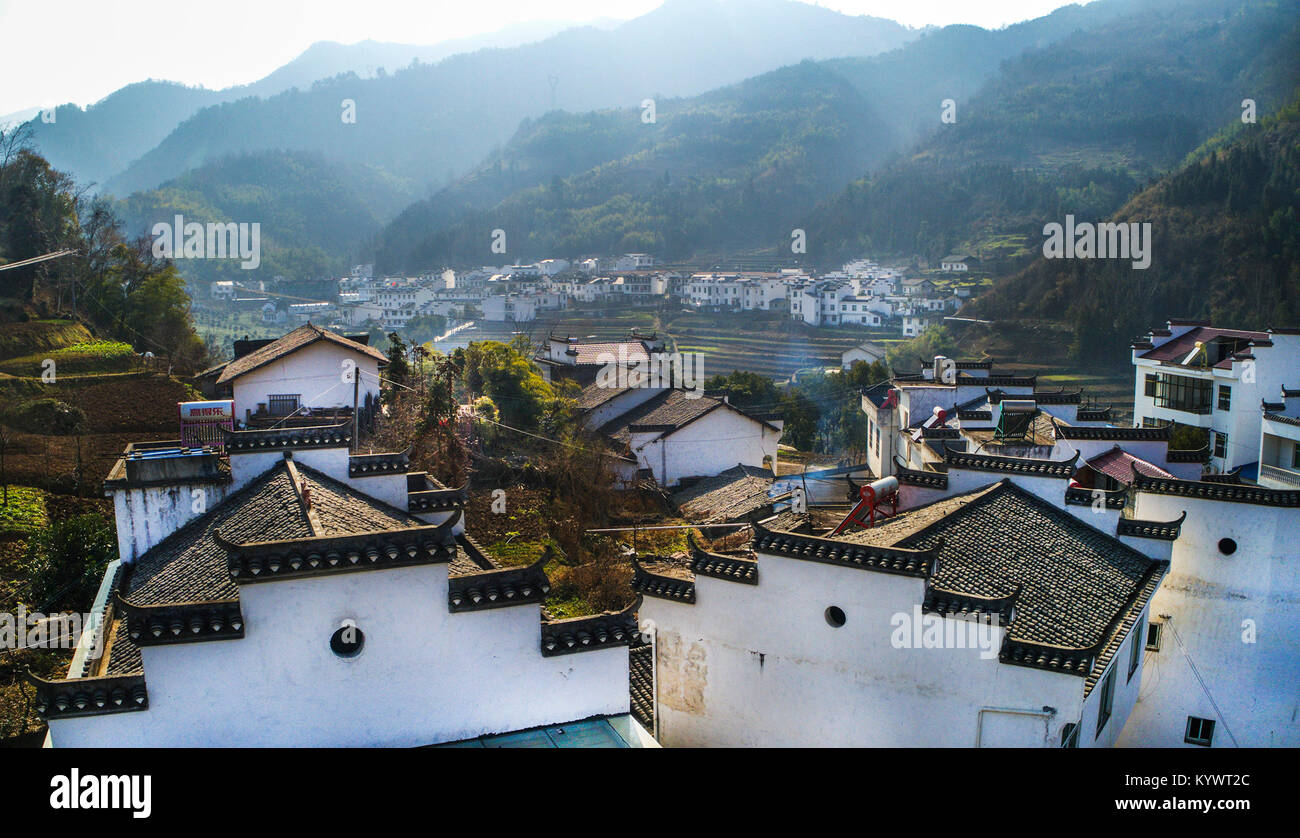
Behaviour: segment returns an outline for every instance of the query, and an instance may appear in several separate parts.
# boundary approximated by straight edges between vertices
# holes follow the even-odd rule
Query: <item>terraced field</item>
[[[472,341],[493,340],[509,341],[515,332],[527,333],[536,346],[551,332],[593,341],[623,340],[632,328],[656,332],[667,340],[669,350],[704,353],[705,375],[725,374],[735,370],[749,371],[779,379],[787,379],[798,370],[839,366],[841,352],[870,338],[886,346],[901,339],[893,332],[848,327],[841,329],[814,329],[791,323],[784,314],[756,312],[732,314],[713,314],[684,310],[623,309],[619,310],[581,310],[553,313],[532,323],[520,324],[481,321],[437,346],[443,352]]]

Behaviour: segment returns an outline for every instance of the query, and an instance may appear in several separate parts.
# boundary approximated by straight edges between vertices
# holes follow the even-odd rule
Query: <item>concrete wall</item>
[[[52,721],[51,740],[58,747],[165,746],[411,746],[450,741],[629,710],[627,648],[619,647],[548,658],[541,656],[538,608],[523,606],[452,615],[447,608],[447,564],[246,585],[240,589],[247,634],[243,639],[143,648],[150,705],[148,711]],[[345,619],[353,619],[366,638],[362,652],[354,658],[338,658],[329,647],[329,638]]]

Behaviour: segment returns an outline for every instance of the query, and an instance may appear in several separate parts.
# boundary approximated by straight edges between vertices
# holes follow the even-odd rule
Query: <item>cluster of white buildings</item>
[[[119,548],[66,678],[30,678],[54,746],[211,745],[608,745],[617,746],[1267,747],[1300,745],[1295,686],[1300,680],[1300,486],[1300,330],[1243,331],[1173,320],[1133,345],[1138,404],[1135,426],[1114,426],[1111,407],[977,362],[940,358],[863,392],[875,481],[860,486],[844,471],[848,507],[816,508],[793,478],[769,482],[781,425],[696,391],[599,377],[598,367],[635,364],[664,349],[653,335],[598,345],[553,337],[537,360],[552,376],[597,371],[580,403],[583,425],[621,445],[629,478],[685,488],[697,477],[712,516],[750,521],[749,541],[736,549],[712,549],[691,540],[685,555],[635,555],[627,609],[560,621],[546,611],[548,553],[525,565],[500,566],[473,541],[464,518],[465,493],[408,468],[406,452],[357,453],[349,424],[224,432],[224,452],[159,441],[128,446],[105,483],[116,510]],[[323,378],[348,365],[383,363],[368,347],[304,328],[216,373],[234,383],[236,405],[293,380]],[[1205,416],[1201,383],[1211,382],[1211,418],[1198,426],[1230,436],[1220,452],[1171,448],[1171,423]],[[1233,459],[1253,446],[1254,463]]]
[[[410,318],[430,314],[462,319],[477,311],[487,321],[528,322],[549,311],[561,311],[571,306],[656,305],[671,301],[702,310],[720,312],[780,311],[809,326],[855,326],[895,329],[910,338],[960,308],[970,292],[964,287],[942,292],[934,281],[866,260],[853,261],[837,271],[815,277],[801,270],[681,272],[656,268],[654,258],[645,254],[627,254],[612,259],[590,258],[571,263],[561,258],[499,267],[484,266],[467,271],[448,271],[416,278],[372,278],[363,265],[339,283],[338,305],[325,312],[304,304],[289,305],[289,318],[323,320],[336,313],[338,325],[354,328],[371,321],[385,328],[401,328]]]

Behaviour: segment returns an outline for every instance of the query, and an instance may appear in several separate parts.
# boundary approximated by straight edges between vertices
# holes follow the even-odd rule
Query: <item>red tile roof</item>
[[[1150,477],[1174,477],[1171,473],[1149,462],[1128,453],[1118,446],[1087,461],[1087,465],[1096,471],[1103,473],[1126,485],[1132,482],[1132,468],[1136,467],[1139,472]]]
[[[1271,338],[1268,333],[1251,331],[1217,328],[1198,326],[1177,337],[1166,342],[1144,353],[1140,358],[1165,362],[1180,363],[1194,349],[1197,342],[1206,343],[1220,337],[1267,341]],[[1222,361],[1216,362],[1213,367],[1225,369],[1231,368],[1231,358],[1226,358]]]

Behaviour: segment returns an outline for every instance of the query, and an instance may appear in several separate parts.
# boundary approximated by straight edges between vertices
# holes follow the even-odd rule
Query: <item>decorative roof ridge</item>
[[[943,441],[942,452],[946,463],[951,467],[979,470],[1011,472],[1035,476],[1043,476],[1067,479],[1073,476],[1080,453],[1077,449],[1069,460],[1060,461],[1044,460],[956,451]]]
[[[1190,497],[1208,500],[1245,503],[1287,508],[1300,507],[1300,490],[1280,490],[1242,484],[1231,484],[1184,480],[1177,478],[1153,478],[1138,474],[1133,481],[1133,489],[1150,493]]]
[[[1090,440],[1141,441],[1168,441],[1170,437],[1170,425],[1151,428],[1078,426],[1058,423],[1053,416],[1052,422],[1058,438]]]
[[[1176,540],[1180,534],[1181,527],[1187,516],[1188,511],[1184,510],[1178,518],[1168,522],[1158,522],[1120,517],[1117,522],[1117,536],[1129,536],[1171,541]]]
[[[412,491],[408,491],[407,496],[408,511],[415,512],[439,511],[463,506],[468,500],[468,479],[461,486],[452,488],[437,488]]]
[[[351,424],[346,422],[333,425],[247,430],[238,431],[222,428],[226,451],[233,453],[244,453],[263,450],[315,447],[346,447],[352,443]]]
[[[1300,427],[1300,418],[1289,416],[1277,412],[1266,411],[1263,415],[1266,420]]]
[[[859,544],[855,542],[769,529],[760,522],[752,524],[754,532],[753,542],[755,553],[766,553],[828,564],[924,578],[931,574],[938,547],[920,550]]]
[[[1032,394],[1032,398],[1036,403],[1049,405],[1072,404],[1078,404],[1082,402],[1082,389],[1067,393],[1062,387],[1061,390],[1055,393],[1047,392],[1036,392]]]
[[[637,555],[630,556],[633,569],[632,587],[639,593],[663,599],[681,601],[694,604],[695,599],[695,583],[693,578],[689,580],[680,579],[645,569]]]
[[[147,710],[149,705],[145,679],[142,673],[50,680],[35,675],[28,669],[23,676],[36,690],[34,706],[38,714],[45,719],[105,715],[115,713]]]
[[[463,515],[463,510],[457,510],[447,520],[439,524],[388,530],[237,544],[223,537],[218,530],[213,530],[212,537],[228,553],[227,564],[232,580],[246,583],[379,567],[403,566],[451,561],[455,555],[455,541],[450,536],[453,528]]]
[[[1208,462],[1210,451],[1209,442],[1205,445],[1197,449],[1166,449],[1166,463],[1198,462],[1203,463]]]
[[[639,631],[636,615],[643,601],[643,597],[639,592],[633,602],[621,611],[557,620],[547,620],[544,611],[541,623],[541,654],[546,657],[618,646],[627,646]]]
[[[948,489],[948,476],[946,472],[915,470],[908,467],[897,454],[894,454],[895,474],[901,484],[914,485],[929,488]]]
[[[997,615],[998,624],[1008,628],[1014,620],[1016,603],[1022,590],[1022,585],[1013,585],[1011,593],[996,597],[946,589],[936,585],[931,578],[926,582],[922,608],[925,612],[939,614],[943,616],[957,616],[961,617],[987,615]]]
[[[398,452],[366,453],[349,453],[348,471],[349,477],[365,477],[398,473],[404,473],[409,465],[409,460],[412,447],[408,446],[404,451]]]
[[[689,551],[691,555],[690,566],[696,574],[724,580],[754,585],[758,584],[759,567],[756,558],[723,555],[704,550],[695,540],[692,532],[688,531],[687,538]]]
[[[244,624],[239,598],[205,601],[143,605],[133,603],[119,592],[114,592],[113,599],[115,607],[120,610],[130,640],[138,646],[169,645],[183,643],[243,638]]]
[[[551,587],[549,578],[544,569],[553,557],[553,549],[548,545],[539,558],[530,565],[487,569],[451,577],[448,581],[448,593],[449,609],[452,613],[543,602]]]
[[[317,512],[310,502],[310,489],[303,484],[303,479],[299,472],[297,465],[292,458],[290,452],[286,452],[284,463],[289,476],[291,485],[303,515],[307,522],[310,529],[314,536],[322,536],[325,532]]]
[[[1077,505],[1090,506],[1098,499],[1097,495],[1100,494],[1105,508],[1112,509],[1121,509],[1127,504],[1128,490],[1124,488],[1113,490],[1108,490],[1075,486],[1067,486],[1065,493],[1064,502],[1068,505]]]

